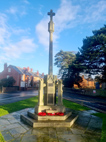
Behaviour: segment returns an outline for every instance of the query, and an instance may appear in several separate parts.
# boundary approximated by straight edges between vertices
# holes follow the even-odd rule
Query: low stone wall
[[[100,96],[100,92],[98,90],[100,89],[85,89],[85,95],[96,96]]]
[[[102,83],[102,89],[106,89],[106,83]]]
[[[15,86],[17,87],[14,86],[12,87],[2,87],[2,93],[15,92],[19,90],[19,87]]]
[[[0,87],[0,93],[2,93],[2,87]]]
[[[37,87],[31,87],[33,88],[29,87],[28,86],[27,90],[37,90]]]

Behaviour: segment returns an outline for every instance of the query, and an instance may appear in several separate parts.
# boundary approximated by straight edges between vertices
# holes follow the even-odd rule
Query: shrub
[[[7,78],[3,78],[0,82],[0,86],[6,87],[10,87],[13,86],[16,81],[15,81],[13,77],[9,77],[7,80]]]

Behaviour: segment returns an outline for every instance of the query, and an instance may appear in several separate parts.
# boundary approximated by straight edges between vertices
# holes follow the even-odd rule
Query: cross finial
[[[52,21],[52,17],[56,15],[55,14],[51,9],[49,13],[48,11],[48,15],[50,15],[50,21]]]

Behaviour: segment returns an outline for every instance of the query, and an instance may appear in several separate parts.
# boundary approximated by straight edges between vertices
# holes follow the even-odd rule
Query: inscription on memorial
[[[53,86],[53,83],[48,83],[48,86]]]
[[[54,90],[53,83],[48,83],[48,94],[50,94],[54,93]]]
[[[48,94],[48,104],[53,104],[53,94]]]

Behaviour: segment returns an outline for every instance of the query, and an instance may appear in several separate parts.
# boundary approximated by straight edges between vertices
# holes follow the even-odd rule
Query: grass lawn
[[[92,114],[94,115],[102,118],[103,120],[102,133],[101,141],[99,142],[106,142],[106,114],[102,113],[95,113],[97,114]]]
[[[73,110],[83,111],[86,110],[91,110],[89,108],[85,107],[73,102],[71,102],[67,100],[63,99],[63,103],[66,108],[69,108]]]
[[[1,116],[11,113],[15,111],[18,111],[22,109],[28,108],[32,108],[36,105],[37,105],[38,100],[38,96],[34,97],[33,97],[29,99],[24,100],[9,104],[0,106],[0,116]]]
[[[5,141],[1,133],[0,134],[0,142],[5,142]]]
[[[34,96],[36,97],[33,97],[29,99],[24,100],[9,104],[0,106],[0,116],[1,116],[11,113],[15,111],[19,111],[19,110],[27,108],[32,108],[36,106],[34,105],[37,105],[38,100],[38,96]],[[71,102],[67,100],[63,100],[63,103],[65,107],[70,108],[74,110],[82,111],[87,110],[89,110],[89,108],[82,106],[76,103]],[[96,115],[103,118],[103,122],[102,135],[101,142],[105,142],[106,138],[105,133],[106,135],[106,114],[98,113],[96,114],[94,115]],[[1,134],[0,132],[0,142],[5,142]]]

